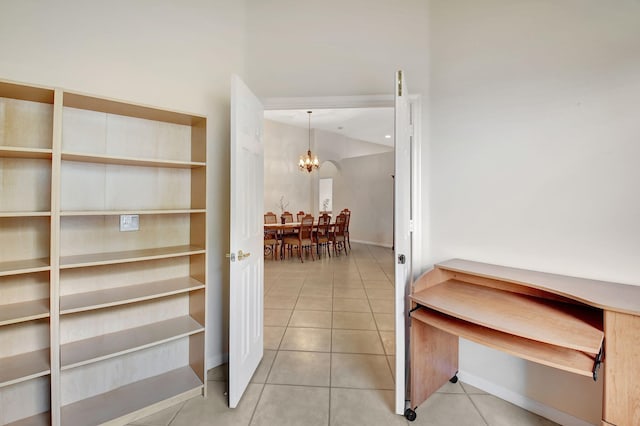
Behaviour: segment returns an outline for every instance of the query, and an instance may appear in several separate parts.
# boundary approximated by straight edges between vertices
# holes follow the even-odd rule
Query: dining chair
[[[276,257],[278,242],[278,230],[268,230],[264,229],[264,255],[267,256],[272,254],[275,261]],[[271,212],[264,213],[264,224],[277,224],[277,217],[275,213]]]
[[[344,235],[345,233],[346,242],[349,246],[349,250],[351,250],[350,239],[349,234],[349,230],[351,211],[346,208],[342,210],[342,213],[346,216],[345,227]]]
[[[264,238],[264,255],[267,256],[272,255],[274,260],[278,259],[277,258],[277,249],[278,243],[277,234],[272,233],[268,231],[265,231]]]
[[[268,212],[264,214],[264,223],[267,224],[276,224],[277,222],[277,217],[275,213],[271,212]]]
[[[315,260],[312,248],[313,242],[313,235],[312,237],[314,219],[312,215],[307,215],[302,218],[297,236],[290,236],[284,235],[283,242],[285,250],[288,248],[290,257],[292,254],[292,247],[297,247],[298,251],[298,255],[302,263],[304,262],[302,254],[303,248],[307,248],[311,254],[312,260]]]
[[[287,211],[286,210],[283,214],[282,212],[281,218],[285,219],[284,220],[283,223],[292,223],[293,221],[293,214]]]
[[[302,220],[306,215],[304,211],[299,211],[296,216],[297,218],[297,222],[301,222]]]
[[[348,255],[345,236],[344,232],[345,230],[346,217],[344,213],[340,213],[336,218],[334,227],[333,232],[330,233],[330,239],[333,246],[334,251],[334,255],[338,255],[344,247],[345,255]]]
[[[330,254],[329,244],[330,238],[329,234],[330,222],[330,216],[325,213],[319,217],[318,222],[317,229],[315,233],[316,252],[320,257],[320,246],[323,246],[323,251],[325,247],[326,248],[328,256],[331,257]]]

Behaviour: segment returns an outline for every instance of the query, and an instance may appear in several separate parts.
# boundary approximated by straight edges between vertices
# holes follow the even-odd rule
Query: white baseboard
[[[392,244],[389,244],[377,242],[367,241],[361,240],[357,240],[353,239],[355,240],[351,240],[351,242],[377,246],[388,248],[392,248]]]
[[[458,376],[461,381],[511,403],[562,425],[567,426],[593,426],[591,423],[568,414],[557,409],[546,405],[510,390],[478,376],[463,371],[459,371]]]
[[[206,369],[207,371],[218,366],[228,362],[228,353],[223,353],[225,354],[215,354],[217,355],[207,357],[206,362]]]

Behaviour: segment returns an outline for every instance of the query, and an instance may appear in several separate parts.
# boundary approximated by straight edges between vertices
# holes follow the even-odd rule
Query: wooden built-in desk
[[[415,408],[458,373],[458,336],[534,362],[597,379],[601,363],[604,369],[603,425],[640,425],[640,287],[557,275],[456,259],[438,264],[415,282],[411,292],[411,410]]]

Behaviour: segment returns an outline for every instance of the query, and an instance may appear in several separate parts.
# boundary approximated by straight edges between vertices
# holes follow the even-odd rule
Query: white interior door
[[[263,172],[264,166],[263,123],[264,117],[262,104],[238,76],[233,75],[231,84],[230,199],[230,256],[229,353],[229,406],[234,409],[240,400],[263,355],[263,299],[264,259],[262,255],[263,245]]]
[[[395,226],[394,230],[395,264],[395,314],[396,348],[395,406],[397,414],[403,414],[405,409],[405,365],[409,364],[405,356],[405,343],[408,330],[408,320],[405,307],[409,290],[412,254],[411,245],[411,162],[412,140],[412,113],[409,101],[409,96],[402,71],[398,71],[396,74],[395,91],[395,172],[394,187],[395,195],[394,216]]]

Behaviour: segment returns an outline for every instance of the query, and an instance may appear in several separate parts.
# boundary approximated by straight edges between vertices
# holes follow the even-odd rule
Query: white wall
[[[373,143],[351,138],[343,135],[331,132],[314,129],[314,145],[320,159],[329,159],[337,161],[346,158],[389,152],[393,152],[393,147]]]
[[[0,78],[28,83],[52,86],[161,107],[208,115],[208,206],[210,213],[208,225],[209,308],[208,317],[209,342],[207,353],[209,367],[222,362],[227,344],[227,299],[228,265],[223,256],[228,246],[229,130],[229,85],[231,72],[242,74],[244,67],[244,1],[187,0],[179,2],[168,0],[117,0],[106,2],[78,0],[52,1],[5,0],[0,7]]]
[[[350,240],[371,243],[391,247],[393,243],[393,194],[394,152],[370,155],[351,158],[340,161],[340,172],[334,179],[334,213],[346,208],[351,209],[350,234]]]
[[[611,2],[592,0],[542,1],[486,0],[432,0],[430,9],[431,95],[431,162],[423,164],[431,169],[432,189],[432,260],[458,257],[544,271],[640,285],[640,200],[638,193],[640,151],[638,109],[640,91],[640,3],[632,0]],[[478,378],[599,425],[602,384],[529,363],[465,342],[461,347],[461,369]]]
[[[303,2],[292,0],[247,0],[247,71],[249,85],[262,97],[316,96],[393,94],[395,70],[403,68],[412,78],[412,87],[417,91],[425,90],[427,82],[427,31],[426,24],[428,3],[422,0],[378,0],[374,2],[367,0],[328,0],[317,2]]]
[[[264,120],[264,209],[275,213],[279,216],[282,212],[280,206],[280,199],[284,196],[283,201],[288,204],[285,210],[295,214],[299,211],[311,212],[313,207],[313,190],[316,172],[309,173],[300,171],[297,166],[300,155],[307,151],[309,135],[307,129],[287,125],[269,120]]]

